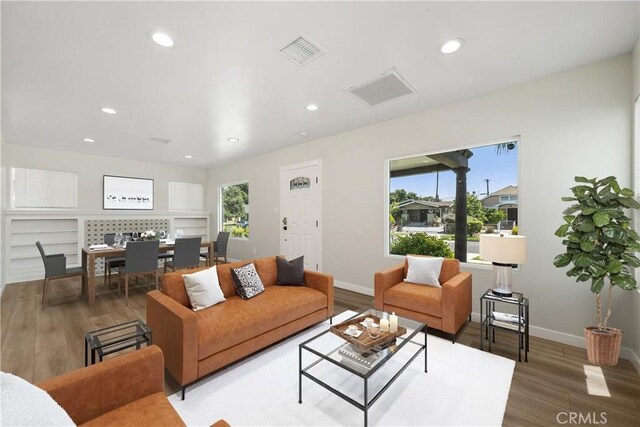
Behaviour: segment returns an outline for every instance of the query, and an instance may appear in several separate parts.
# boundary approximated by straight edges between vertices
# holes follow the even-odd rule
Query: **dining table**
[[[118,246],[96,245],[82,248],[82,267],[86,274],[87,286],[87,295],[88,305],[92,307],[95,303],[96,293],[96,272],[95,263],[98,258],[117,257],[124,257],[126,252],[126,248]],[[166,253],[175,249],[175,241],[161,241],[159,247],[159,253]],[[214,241],[206,241],[201,243],[201,248],[207,248],[208,252],[208,260],[213,259]],[[99,248],[92,248],[92,247],[99,246]]]

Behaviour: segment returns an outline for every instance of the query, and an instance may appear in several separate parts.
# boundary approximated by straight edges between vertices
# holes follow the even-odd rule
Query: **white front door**
[[[322,271],[321,220],[321,203],[322,199],[320,173],[321,169],[320,159],[303,164],[286,166],[281,168],[280,179],[280,252],[290,260],[304,255],[304,266],[306,270]]]

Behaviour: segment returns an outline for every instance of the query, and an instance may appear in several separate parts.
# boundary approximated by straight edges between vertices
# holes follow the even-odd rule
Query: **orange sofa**
[[[472,307],[472,277],[470,272],[460,272],[460,262],[455,259],[444,259],[439,278],[441,288],[413,283],[405,282],[408,269],[407,259],[402,263],[375,274],[374,304],[376,309],[388,312],[394,312],[398,315],[426,323],[429,328],[437,329],[450,334],[452,341],[455,342],[455,335],[470,316]]]
[[[103,362],[46,380],[36,385],[48,393],[69,415],[77,425],[94,426],[122,426],[126,425],[145,426],[184,426],[185,424],[167,399],[164,392],[164,368],[162,351],[156,346],[150,346],[120,356],[108,359]],[[229,426],[223,419],[213,425],[217,427]]]
[[[154,343],[161,347],[165,357],[165,366],[174,378],[182,386],[183,400],[186,387],[203,377],[286,337],[333,316],[333,277],[319,272],[304,271],[305,286],[276,286],[277,270],[275,256],[253,260],[255,267],[265,287],[265,292],[245,301],[236,293],[230,269],[246,265],[252,261],[235,262],[216,266],[220,285],[226,300],[213,306],[194,312],[191,308],[184,284],[183,274],[199,270],[185,270],[167,274],[162,277],[162,291],[152,291],[147,294],[146,312],[147,323],[153,331]]]

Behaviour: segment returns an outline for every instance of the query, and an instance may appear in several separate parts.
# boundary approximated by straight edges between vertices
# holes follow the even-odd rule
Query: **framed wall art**
[[[126,177],[103,175],[103,209],[108,210],[154,210],[154,180],[151,179]]]

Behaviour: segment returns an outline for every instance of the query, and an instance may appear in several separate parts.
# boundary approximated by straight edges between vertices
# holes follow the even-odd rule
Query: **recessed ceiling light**
[[[302,131],[297,134],[302,137],[307,137],[308,135],[309,134],[305,131]]]
[[[95,141],[94,139],[88,138],[83,138],[83,142],[88,143],[94,143]]]
[[[236,143],[240,141],[239,138],[235,137],[230,137],[226,139],[228,140],[227,141],[232,143]]]
[[[441,45],[440,50],[442,53],[447,54],[453,53],[459,50],[462,46],[464,42],[464,40],[460,38],[455,38],[447,41]]]
[[[172,47],[174,46],[174,42],[170,36],[164,33],[158,32],[152,34],[152,38],[154,42],[161,46],[166,47]]]
[[[192,157],[192,155],[185,155],[184,158],[189,159],[193,158]]]
[[[118,112],[114,109],[109,107],[105,107],[101,108],[101,111],[107,114],[115,114]]]
[[[308,104],[305,108],[310,111],[315,111],[319,109],[318,105],[314,104]]]

